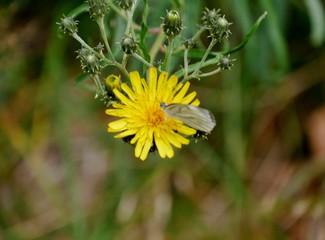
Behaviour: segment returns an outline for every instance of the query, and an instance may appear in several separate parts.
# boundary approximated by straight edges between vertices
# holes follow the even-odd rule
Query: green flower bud
[[[162,66],[163,62],[161,59],[160,59],[153,62],[154,67],[158,68],[159,70],[161,66]]]
[[[187,48],[188,49],[193,48],[194,44],[195,46],[195,42],[191,37],[190,39],[186,39],[183,43],[186,49]]]
[[[132,54],[137,50],[137,46],[136,42],[134,38],[130,36],[124,36],[122,39],[120,44],[121,44],[122,51],[127,54]]]
[[[229,23],[225,17],[224,16],[218,18],[209,29],[210,37],[217,40],[217,41],[221,41],[223,37],[224,38],[228,38],[231,33],[229,29],[229,26],[233,23]]]
[[[77,32],[78,28],[77,27],[78,21],[77,21],[70,17],[65,17],[61,19],[60,28],[61,31],[65,34],[67,33],[71,35]]]
[[[235,61],[235,59],[230,59],[230,55],[226,56],[225,56],[220,59],[218,63],[218,65],[219,65],[221,69],[226,70],[231,69],[231,68],[233,65],[233,61]]]
[[[172,38],[180,34],[181,31],[183,27],[182,24],[182,19],[179,14],[176,10],[172,10],[168,12],[163,20],[162,27],[162,29],[164,33],[168,38]]]
[[[216,9],[211,10],[210,11],[207,7],[203,13],[203,15],[202,20],[204,25],[208,28],[210,28],[214,23],[220,16],[219,12],[220,10],[221,9],[215,10]]]
[[[108,76],[105,80],[105,86],[107,91],[111,93],[113,93],[113,89],[120,89],[120,83],[121,85],[120,77],[116,75],[112,74]]]
[[[81,49],[77,51],[78,55],[77,58],[80,59],[81,66],[84,72],[88,74],[98,74],[100,71],[102,67],[99,60],[90,50],[85,48],[81,48]]]
[[[89,10],[90,16],[94,19],[100,18],[103,17],[107,12],[108,14],[109,9],[109,5],[107,0],[87,0],[87,1],[89,5],[88,12]]]
[[[133,0],[120,0],[118,3],[121,8],[126,11],[131,9],[131,8],[133,4]]]

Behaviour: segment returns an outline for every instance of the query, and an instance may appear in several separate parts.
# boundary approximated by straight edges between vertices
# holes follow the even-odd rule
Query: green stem
[[[213,47],[217,42],[217,40],[213,39],[212,40],[205,53],[198,65],[197,65],[195,70],[194,71],[190,76],[184,77],[185,78],[181,81],[184,82],[185,82],[193,78],[198,78],[200,74],[199,73],[200,70],[202,66],[209,54]]]
[[[99,75],[94,75],[92,76],[94,81],[96,85],[96,93],[95,98],[98,98],[99,95],[103,96],[106,95],[106,91],[98,76]]]
[[[173,51],[173,46],[174,38],[170,39],[172,38],[168,38],[168,42],[167,53],[166,65],[165,69],[168,73],[169,71],[170,65],[172,53]]]
[[[97,18],[96,21],[99,27],[102,38],[104,42],[106,48],[110,57],[111,57],[113,62],[115,63],[116,61],[114,57],[109,44],[107,39],[107,35],[105,30],[104,21],[104,17],[100,17],[102,18]]]
[[[150,57],[151,61],[151,65],[154,62],[156,57],[158,53],[160,48],[165,40],[165,34],[162,32],[160,32],[152,46],[149,52]]]
[[[127,26],[125,31],[125,35],[129,35],[131,32],[134,36],[133,23],[133,17],[135,9],[137,4],[137,0],[135,0],[130,10],[126,12],[127,18]]]
[[[204,26],[205,27],[201,27],[195,34],[192,38],[195,42],[207,28]],[[185,50],[185,49],[184,45],[181,46],[176,48],[174,51],[175,54],[181,51]]]
[[[127,67],[126,66],[129,56],[128,54],[123,54],[122,65],[123,67]]]
[[[199,75],[200,79],[202,77],[206,77],[214,75],[220,72],[221,70],[220,66],[219,68],[216,69],[210,72],[201,74]]]
[[[187,48],[185,48],[184,53],[184,77],[187,78],[188,74],[188,53],[189,49]]]
[[[111,65],[112,63],[111,61],[107,59],[104,55],[97,52],[98,51],[93,50],[93,48],[91,47],[81,38],[80,37],[77,33],[73,33],[72,36],[73,38],[79,42],[82,46],[83,47],[91,51],[94,55],[100,59],[105,61],[106,63]]]
[[[133,53],[132,56],[136,58],[138,60],[144,64],[148,67],[155,67],[150,63],[148,62],[139,55],[137,53]]]

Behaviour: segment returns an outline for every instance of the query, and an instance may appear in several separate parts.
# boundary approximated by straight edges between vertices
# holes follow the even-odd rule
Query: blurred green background
[[[133,147],[116,139],[106,131],[108,120],[101,102],[94,100],[94,93],[75,83],[81,71],[75,52],[80,47],[76,41],[59,33],[56,24],[60,18],[83,2],[74,0],[39,1],[32,0],[1,1],[0,8],[0,239],[119,239],[148,239],[152,240],[177,239],[304,239],[325,240],[325,90],[324,5],[321,0],[255,0],[204,1],[190,0],[168,1],[148,0],[151,10],[148,21],[150,27],[158,26],[167,9],[180,8],[186,26],[183,35],[195,34],[197,24],[205,7],[220,8],[231,24],[230,46],[238,45],[259,16],[266,10],[268,15],[246,47],[232,56],[236,61],[232,69],[212,78],[192,81],[191,87],[197,91],[203,106],[212,110],[217,120],[217,126],[207,141],[194,142],[176,151],[174,159],[159,159],[158,154],[151,154],[145,162],[134,158]],[[80,34],[91,44],[98,32],[95,23],[84,13],[80,18]],[[107,18],[111,23],[113,49],[119,50],[117,28],[125,22],[112,11]],[[136,12],[135,20],[140,23],[142,12]]]

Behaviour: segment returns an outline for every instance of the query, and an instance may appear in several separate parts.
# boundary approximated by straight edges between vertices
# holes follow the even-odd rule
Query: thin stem
[[[139,55],[137,53],[133,53],[132,56],[136,58],[138,60],[144,64],[148,67],[155,67],[150,63],[148,62]]]
[[[195,40],[194,41],[198,39],[203,32],[208,28],[204,26],[200,28],[191,39]],[[177,47],[174,51],[175,54],[185,49],[184,45]]]
[[[189,48],[185,48],[184,53],[184,77],[186,78],[188,75],[188,54]]]
[[[126,12],[127,18],[127,26],[125,31],[125,35],[129,35],[131,32],[134,36],[133,25],[133,19],[132,19],[133,17],[137,2],[137,0],[135,0],[130,10]]]
[[[119,68],[119,69],[123,74],[124,75],[129,79],[130,78],[129,74],[126,69],[125,66],[124,66],[118,62],[117,61],[113,64],[118,68]]]
[[[149,52],[150,57],[151,61],[152,64],[154,62],[157,55],[161,46],[165,40],[165,34],[162,32],[160,32],[152,46]]]
[[[102,54],[99,53],[94,50],[75,33],[71,36],[75,39],[84,47],[91,51],[95,56],[104,61],[108,64],[111,65],[113,65],[120,69],[120,70],[123,74],[124,75],[128,78],[129,78],[129,74],[123,65],[116,61],[112,61],[108,59]]]
[[[200,79],[202,77],[206,77],[211,76],[220,72],[221,70],[220,66],[219,68],[216,69],[212,71],[207,73],[203,73],[199,75]]]
[[[97,18],[96,21],[99,27],[102,38],[104,42],[106,48],[110,57],[111,57],[113,62],[115,63],[116,61],[112,52],[109,44],[107,39],[107,35],[105,30],[104,21],[104,17],[100,17],[102,18]]]
[[[199,64],[195,70],[192,74],[193,76],[197,75],[200,70],[200,69],[202,65],[205,61],[213,47],[217,42],[217,40],[213,39],[212,40],[209,45],[206,51]]]
[[[72,37],[79,42],[82,46],[83,47],[89,50],[100,59],[105,61],[106,63],[111,64],[112,64],[112,62],[106,58],[103,54],[98,53],[97,51],[93,50],[93,48],[91,47],[81,38],[80,37],[77,33],[73,33]]]
[[[94,81],[96,85],[96,93],[95,98],[98,98],[99,95],[104,96],[106,93],[106,91],[101,82],[98,76],[99,75],[94,75],[92,76]]]
[[[195,69],[190,76],[185,76],[183,80],[181,82],[183,83],[193,78],[198,78],[203,75],[199,74],[200,70],[204,63],[206,59],[213,47],[217,42],[217,40],[213,39],[212,40],[200,62],[197,64]]]
[[[123,54],[122,65],[124,67],[125,67],[129,58],[129,55],[127,54]]]
[[[170,39],[172,38],[168,38],[167,54],[166,65],[165,69],[168,73],[170,67],[170,63],[173,50],[173,46],[174,38]]]

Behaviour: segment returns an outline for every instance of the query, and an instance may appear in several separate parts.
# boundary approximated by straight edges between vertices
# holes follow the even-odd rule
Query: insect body
[[[174,118],[179,120],[181,121],[185,124],[199,131],[210,133],[213,129],[215,127],[216,123],[215,119],[213,115],[209,110],[199,107],[187,104],[171,104],[167,105],[167,104],[162,102],[160,105],[168,117]]]

